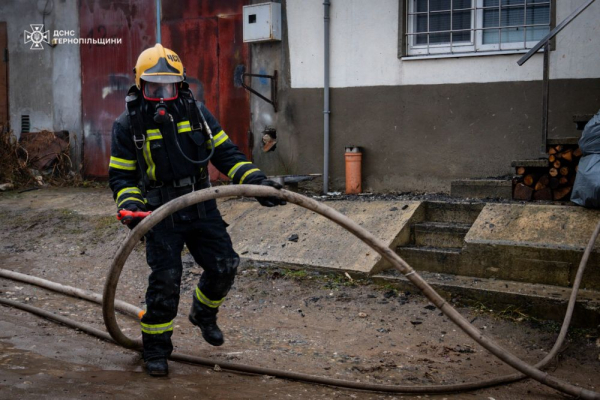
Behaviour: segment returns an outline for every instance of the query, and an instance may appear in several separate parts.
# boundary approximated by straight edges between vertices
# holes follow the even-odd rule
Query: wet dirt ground
[[[397,292],[393,287],[310,270],[291,270],[275,266],[243,262],[234,286],[218,317],[227,340],[222,347],[210,347],[186,319],[194,287],[202,271],[185,251],[181,303],[175,324],[174,343],[178,352],[232,362],[281,369],[361,382],[407,385],[447,384],[476,381],[514,372],[467,337],[423,297],[413,292]],[[169,378],[151,378],[145,374],[139,354],[18,310],[0,306],[0,399],[122,399],[129,398],[166,399],[344,398],[373,399],[429,398],[438,399],[560,399],[564,396],[532,380],[463,394],[428,395],[384,394],[340,389],[171,362]],[[0,267],[101,293],[104,280],[115,252],[128,233],[114,218],[114,204],[107,189],[45,189],[18,194],[14,192],[0,194]],[[455,303],[464,316],[515,354],[532,363],[542,359],[556,338],[557,326],[523,318],[500,318],[501,312],[482,312],[482,308],[467,308]],[[100,306],[0,277],[0,297],[26,303],[104,329]],[[596,331],[579,331],[572,334],[558,361],[549,368],[552,374],[588,388],[600,389],[600,352]],[[116,297],[141,307],[148,273],[143,246],[139,244],[127,262]],[[139,335],[137,322],[120,316],[121,327],[131,336]]]

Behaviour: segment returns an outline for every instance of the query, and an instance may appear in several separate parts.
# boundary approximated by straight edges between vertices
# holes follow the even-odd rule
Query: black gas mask
[[[145,99],[151,102],[156,102],[154,117],[154,121],[159,124],[169,121],[171,117],[167,109],[167,105],[165,102],[177,99],[178,93],[177,85],[173,83],[144,82],[143,89],[143,95]]]
[[[156,123],[161,124],[167,122],[171,119],[171,115],[168,113],[167,106],[162,98],[157,104],[156,103],[154,116],[153,118]]]

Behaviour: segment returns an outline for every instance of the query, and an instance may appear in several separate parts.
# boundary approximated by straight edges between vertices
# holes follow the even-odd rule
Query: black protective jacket
[[[189,117],[183,100],[180,98],[169,103],[169,112],[173,117],[173,123],[169,122],[161,124],[155,123],[153,118],[154,110],[153,104],[142,100],[141,109],[144,123],[145,143],[134,143],[132,131],[127,111],[117,118],[113,126],[111,152],[109,168],[109,183],[119,210],[133,203],[143,208],[146,202],[144,188],[173,184],[172,182],[191,177],[201,178],[207,175],[207,163],[200,165],[189,162],[182,155],[178,148],[177,143],[186,156],[193,160],[202,160],[208,156],[212,146],[203,131],[192,131]],[[246,157],[228,137],[214,117],[203,104],[196,102],[205,118],[214,136],[215,151],[210,161],[221,172],[227,175],[235,184],[259,184],[267,177],[255,165],[248,161]]]

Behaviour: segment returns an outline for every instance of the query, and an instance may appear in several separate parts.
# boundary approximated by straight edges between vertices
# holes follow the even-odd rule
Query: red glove
[[[129,228],[133,230],[142,219],[151,214],[151,212],[146,212],[135,204],[131,203],[122,209],[120,209],[117,215],[117,219],[123,224]]]

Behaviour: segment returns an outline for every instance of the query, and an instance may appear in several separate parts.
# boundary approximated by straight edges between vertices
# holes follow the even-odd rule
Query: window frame
[[[412,55],[427,55],[461,53],[461,52],[470,53],[476,52],[476,46],[474,42],[474,32],[472,28],[470,29],[471,37],[470,42],[462,42],[455,44],[452,41],[452,30],[451,28],[450,36],[451,40],[449,44],[429,44],[429,34],[426,34],[428,39],[428,44],[424,45],[414,45],[414,39],[418,36],[417,32],[413,32],[415,21],[413,10],[414,10],[415,0],[408,0],[407,27],[410,34],[406,33],[408,47],[407,52],[411,53],[412,48]],[[473,26],[475,17],[473,11],[471,14],[471,27]],[[450,25],[452,29],[452,12],[450,12]],[[429,9],[425,14],[430,13]],[[429,25],[427,30],[429,32]]]
[[[524,41],[516,42],[501,42],[501,29],[509,29],[510,27],[499,27],[500,43],[483,44],[483,32],[487,28],[483,28],[484,0],[473,0],[471,7],[471,42],[418,45],[413,45],[416,38],[414,10],[416,0],[399,0],[399,36],[398,57],[404,60],[431,58],[465,57],[491,55],[502,55],[528,52],[540,40],[526,41],[526,29],[532,25],[526,25],[526,13],[524,17],[524,24],[514,27],[523,28]],[[550,10],[550,21],[548,26],[551,31],[555,26],[556,14],[556,0],[547,0]],[[551,50],[555,50],[555,43],[554,38],[550,43]],[[545,24],[532,26],[547,26]],[[527,3],[523,5],[518,5],[527,7]],[[501,26],[501,13],[499,22]],[[450,31],[450,37],[454,34]],[[450,24],[452,28],[452,18]],[[488,29],[497,29],[493,27]]]

